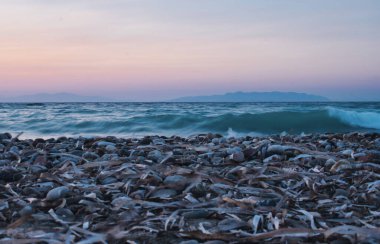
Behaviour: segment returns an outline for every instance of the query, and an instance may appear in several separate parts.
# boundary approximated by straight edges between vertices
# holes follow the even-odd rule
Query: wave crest
[[[380,113],[372,112],[363,112],[351,111],[330,107],[328,109],[329,116],[336,118],[343,122],[353,126],[357,126],[365,128],[378,129],[380,129]]]

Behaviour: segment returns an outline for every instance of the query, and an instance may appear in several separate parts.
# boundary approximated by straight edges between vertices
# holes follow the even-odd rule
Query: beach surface
[[[21,139],[6,133],[0,135],[0,243],[27,243],[34,242],[59,243],[63,242],[94,243],[194,243],[329,242],[338,241],[369,243],[380,242],[380,133],[278,135],[255,137],[224,137],[218,134],[201,134],[189,137],[147,136],[140,138],[95,137],[89,138]]]

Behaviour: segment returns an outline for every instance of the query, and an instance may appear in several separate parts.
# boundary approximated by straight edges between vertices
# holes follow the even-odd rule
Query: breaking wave
[[[380,129],[380,113],[374,112],[364,112],[350,111],[341,109],[333,108],[329,107],[331,108],[328,108],[328,112],[330,116],[336,118],[345,123],[353,126],[357,126],[365,128]]]
[[[322,132],[380,131],[380,104],[304,104],[233,104],[229,103],[209,104],[159,104],[135,104],[131,103],[123,104],[98,103],[96,104],[36,104],[32,106],[28,104],[0,104],[0,131],[13,133],[24,132],[26,136],[35,137],[91,135],[139,136],[156,134],[161,135],[175,135],[186,136],[199,133],[218,133],[228,136],[275,134],[286,132],[292,134]]]

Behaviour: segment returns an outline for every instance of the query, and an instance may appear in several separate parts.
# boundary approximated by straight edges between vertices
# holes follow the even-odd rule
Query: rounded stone
[[[48,192],[46,196],[46,200],[51,201],[57,200],[62,198],[66,196],[70,191],[68,187],[64,186],[63,186],[52,189]]]

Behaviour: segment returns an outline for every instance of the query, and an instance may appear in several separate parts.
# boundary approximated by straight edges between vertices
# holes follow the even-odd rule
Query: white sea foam
[[[226,137],[229,138],[233,137],[234,138],[244,137],[247,136],[257,137],[264,136],[265,134],[257,132],[254,132],[252,131],[248,133],[242,132],[237,132],[235,131],[230,127],[227,131]]]
[[[365,128],[380,129],[380,113],[367,111],[361,111],[363,112],[341,109],[334,108],[329,106],[328,110],[329,116],[336,118],[340,120],[345,123],[355,126],[357,126]]]
[[[233,130],[232,128],[228,128],[227,134],[227,138],[234,137],[234,138],[238,137],[238,133],[234,131]]]

